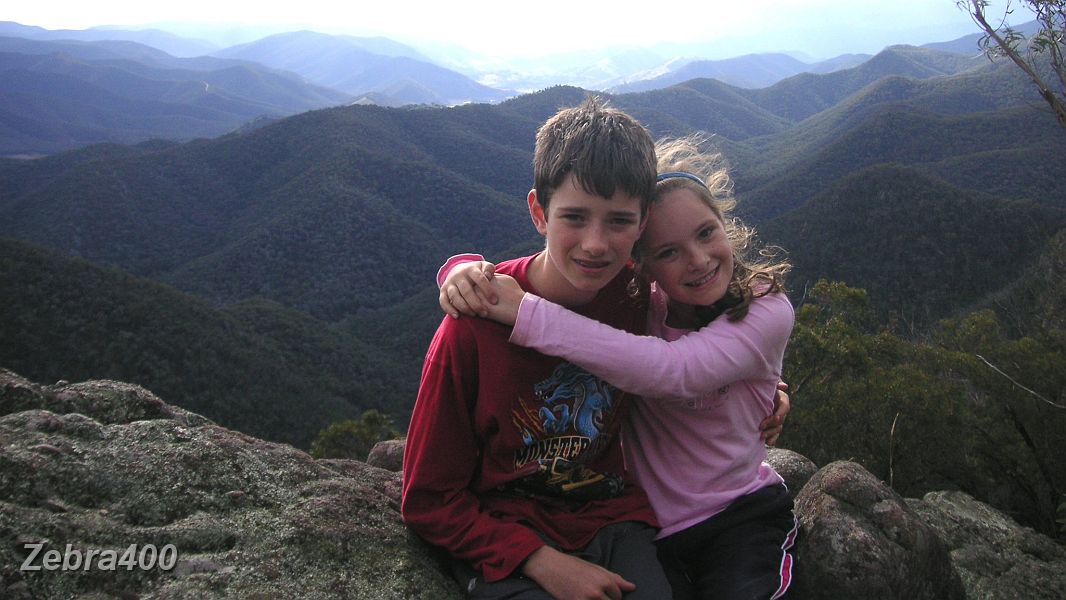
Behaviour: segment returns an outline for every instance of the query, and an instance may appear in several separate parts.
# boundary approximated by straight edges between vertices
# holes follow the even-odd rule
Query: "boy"
[[[663,599],[671,595],[652,542],[657,524],[643,491],[625,481],[618,433],[626,395],[571,363],[508,344],[510,328],[487,320],[444,318],[428,350],[405,451],[402,512],[406,522],[426,540],[451,552],[456,575],[472,598],[600,598]],[[628,116],[590,99],[579,107],[560,111],[538,130],[534,160],[534,188],[527,197],[531,218],[547,244],[541,253],[499,264],[496,271],[512,275],[526,289],[618,328],[639,333],[644,330],[645,307],[629,298],[625,290],[631,274],[625,267],[642,227],[654,190],[656,174],[653,142],[644,128]]]

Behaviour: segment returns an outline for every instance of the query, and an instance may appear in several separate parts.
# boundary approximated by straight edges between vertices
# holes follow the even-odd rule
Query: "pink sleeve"
[[[452,256],[439,268],[436,277],[438,288],[442,286],[447,276],[454,267],[467,262],[481,261],[485,260],[483,256],[479,254],[469,253],[465,253]]]
[[[754,300],[746,317],[737,323],[722,317],[699,330],[672,341],[654,337],[633,335],[574,313],[561,306],[527,293],[522,302],[510,342],[569,360],[627,392],[651,398],[699,399],[727,384],[741,380],[779,377],[783,353],[794,322],[792,306],[784,294],[771,294]]]

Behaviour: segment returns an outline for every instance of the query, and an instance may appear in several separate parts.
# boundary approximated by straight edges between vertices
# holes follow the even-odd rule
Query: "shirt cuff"
[[[445,279],[452,269],[458,265],[469,262],[483,261],[484,257],[480,254],[468,253],[464,253],[451,256],[439,269],[435,278],[439,289],[442,286]]]
[[[509,342],[521,346],[526,346],[532,337],[531,332],[534,319],[534,315],[542,299],[538,296],[525,292],[519,306],[516,320],[509,338]]]

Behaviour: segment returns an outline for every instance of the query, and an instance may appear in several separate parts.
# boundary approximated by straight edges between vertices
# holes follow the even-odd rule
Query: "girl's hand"
[[[525,295],[524,291],[513,277],[497,273],[491,280],[491,286],[497,301],[489,305],[487,311],[488,318],[512,327],[516,321],[520,305]]]
[[[474,261],[460,264],[451,269],[440,288],[439,303],[444,312],[454,318],[459,318],[460,315],[488,317],[488,307],[498,301],[497,295],[491,284],[494,274],[495,264],[484,261]]]
[[[783,424],[785,419],[791,408],[789,395],[786,392],[788,385],[782,381],[778,383],[775,399],[775,412],[770,416],[765,418],[760,424],[760,437],[766,445],[771,446],[775,445],[783,429]]]

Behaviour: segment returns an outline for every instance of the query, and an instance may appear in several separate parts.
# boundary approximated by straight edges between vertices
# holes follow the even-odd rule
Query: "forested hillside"
[[[795,296],[802,296],[802,290],[821,278],[861,285],[870,295],[872,305],[884,315],[891,313],[910,324],[925,326],[981,301],[991,292],[1002,289],[1018,279],[1018,266],[1031,264],[1054,235],[1066,226],[1066,208],[1052,207],[1027,201],[1014,201],[960,189],[907,167],[886,165],[856,171],[821,192],[803,207],[761,225],[761,239],[787,248],[796,268],[791,276]]]
[[[523,195],[528,186],[530,151],[523,146],[536,129],[532,120],[503,121],[482,105],[450,110],[390,110],[370,106],[310,112],[243,135],[131,153],[123,158],[109,152],[99,160],[70,161],[62,155],[28,163],[9,163],[0,175],[0,185],[23,193],[4,200],[0,232],[175,285],[222,304],[260,295],[331,320],[400,299],[430,282],[437,265],[456,248],[478,247],[492,253],[534,233],[528,228]]]
[[[32,374],[42,380],[108,378],[136,383],[174,398],[178,404],[241,431],[307,448],[318,431],[332,422],[356,417],[372,407],[393,413],[408,401],[418,382],[397,376],[389,356],[304,314],[264,300],[252,300],[221,309],[164,285],[131,276],[119,270],[105,269],[12,240],[0,240],[0,352],[0,364]]]

